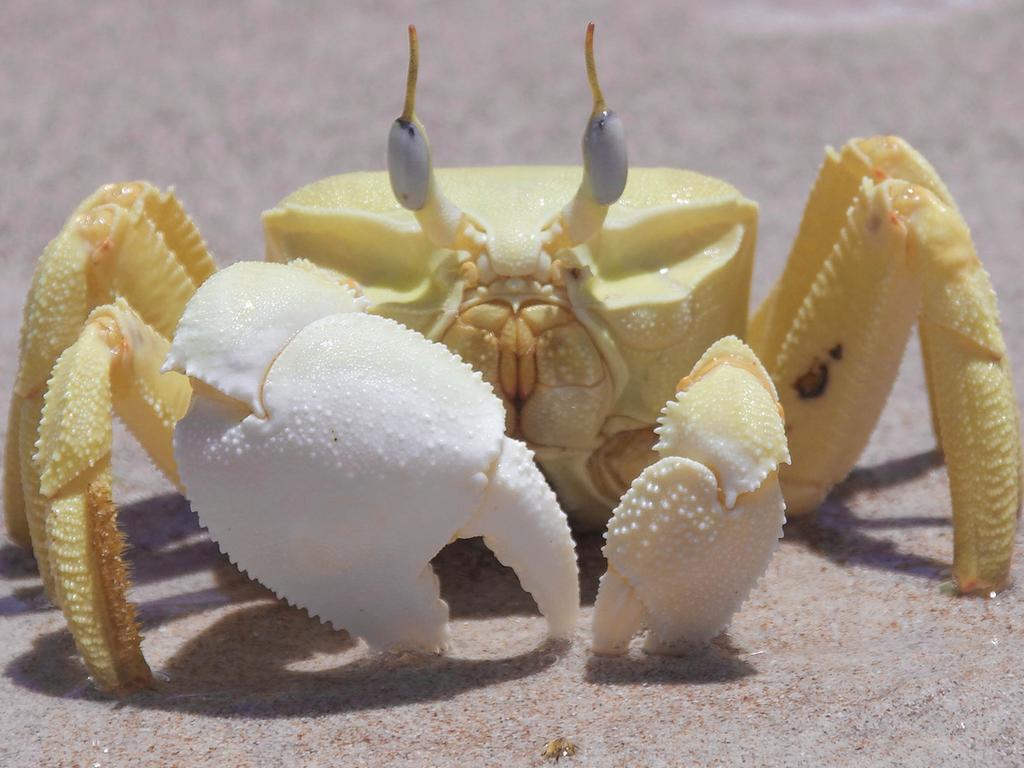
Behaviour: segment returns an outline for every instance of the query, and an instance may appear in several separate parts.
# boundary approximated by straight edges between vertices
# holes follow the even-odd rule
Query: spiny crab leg
[[[40,471],[40,493],[46,504],[45,535],[52,586],[85,663],[101,689],[129,690],[147,685],[152,677],[142,654],[134,607],[127,600],[129,579],[121,558],[123,546],[111,493],[112,404],[161,469],[172,479],[177,479],[170,448],[173,425],[186,411],[191,393],[186,377],[175,374],[165,375],[158,372],[169,342],[139,318],[124,299],[93,311],[76,341],[58,359],[46,394],[35,461]]]
[[[428,562],[450,540],[482,534],[499,556],[515,569],[549,621],[549,633],[564,636],[574,625],[579,597],[573,545],[566,520],[525,446],[504,436],[504,407],[481,376],[443,347],[390,320],[366,313],[349,290],[319,269],[264,263],[239,263],[210,278],[188,306],[175,337],[168,365],[194,378],[196,395],[191,411],[178,425],[174,444],[188,496],[212,536],[239,566],[289,602],[366,640],[373,648],[439,651],[448,645],[447,612]]]
[[[100,688],[124,691],[147,685],[152,678],[141,652],[134,608],[127,600],[129,579],[121,558],[123,545],[110,492],[111,409],[121,417],[158,466],[173,482],[178,480],[170,443],[174,423],[186,410],[191,393],[185,376],[160,374],[159,370],[180,312],[199,284],[215,270],[200,235],[171,192],[162,192],[142,181],[105,185],[79,205],[56,238],[49,243],[36,270],[26,304],[5,460],[5,515],[9,533],[22,544],[29,538],[47,595],[61,607],[85,663]]]
[[[1021,449],[1017,406],[992,286],[975,252],[967,226],[932,167],[903,140],[887,137],[851,142],[838,153],[830,151],[811,196],[789,265],[767,301],[751,321],[751,343],[771,373],[785,409],[793,464],[780,475],[791,514],[813,511],[831,487],[849,472],[870,436],[893,382],[913,322],[919,323],[933,420],[947,463],[954,515],[954,582],[961,593],[1001,590],[1006,585],[1021,502]]]
[[[712,345],[680,385],[675,399],[668,402],[659,420],[657,450],[661,458],[643,471],[623,497],[609,524],[604,551],[609,567],[600,584],[593,620],[593,650],[599,654],[624,654],[633,635],[646,625],[648,652],[676,653],[711,639],[723,629],[766,568],[782,534],[785,507],[778,481],[778,465],[789,460],[781,408],[769,377],[751,350],[735,337],[726,337]]]
[[[143,321],[168,339],[187,300],[214,268],[200,235],[171,192],[163,192],[144,182],[126,182],[102,186],[76,208],[59,234],[47,246],[36,269],[26,303],[21,335],[19,366],[10,409],[4,475],[5,519],[11,538],[25,546],[30,540],[48,596],[55,600],[45,532],[46,500],[40,493],[40,471],[33,460],[45,395],[54,365],[61,353],[76,341],[91,311],[120,297],[139,310]]]

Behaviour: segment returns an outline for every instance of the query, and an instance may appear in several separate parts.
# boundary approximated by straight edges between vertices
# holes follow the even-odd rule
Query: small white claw
[[[620,655],[625,653],[633,636],[642,628],[645,610],[629,583],[610,567],[600,579],[598,596],[595,605],[592,651],[597,655]]]
[[[637,627],[628,600],[605,592],[614,588],[620,593],[629,586],[643,606],[643,622],[649,630],[648,649],[662,653],[683,652],[690,646],[705,643],[725,628],[767,566],[782,534],[784,505],[776,477],[727,512],[719,503],[716,478],[707,467],[687,459],[669,456],[646,469],[623,498],[608,529],[605,551],[610,570],[602,580],[594,615],[594,650],[598,653],[623,652]],[[616,626],[615,615],[629,619],[625,626]]]
[[[644,470],[623,497],[608,526],[604,551],[609,569],[602,579],[593,617],[594,653],[623,653],[641,624],[648,628],[647,651],[676,654],[708,641],[724,629],[765,570],[782,534],[785,506],[778,482],[777,463],[788,459],[782,420],[773,387],[750,349],[730,336],[712,346],[663,411],[658,450],[662,458]]]
[[[686,456],[713,469],[724,496],[724,505],[731,509],[740,495],[756,490],[780,463],[789,463],[789,452],[776,391],[770,378],[751,350],[735,337],[725,337],[711,346],[696,364],[692,373],[683,380],[674,399],[668,402],[659,419],[659,443],[654,448],[663,456]]]

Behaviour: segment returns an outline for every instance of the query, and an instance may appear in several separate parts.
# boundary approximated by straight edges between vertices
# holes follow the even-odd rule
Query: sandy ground
[[[97,693],[89,684],[60,614],[44,602],[32,558],[8,544],[0,549],[0,766],[538,765],[545,742],[564,735],[581,750],[564,764],[586,766],[765,765],[1024,765],[1021,658],[1024,612],[1020,585],[991,600],[953,599],[942,591],[953,551],[945,473],[931,435],[916,342],[912,342],[888,407],[859,467],[810,520],[788,525],[782,549],[727,635],[697,658],[596,660],[588,655],[588,623],[601,564],[599,537],[580,540],[585,608],[571,645],[542,646],[543,623],[513,577],[475,541],[451,546],[438,560],[457,648],[445,659],[382,659],[273,600],[226,564],[184,503],[127,440],[118,440],[117,473],[149,660],[161,672],[158,690],[120,700]],[[0,251],[4,266],[0,391],[11,387],[21,306],[36,256],[77,202],[103,181],[135,177],[176,184],[222,264],[262,256],[258,213],[304,182],[330,173],[382,167],[384,134],[400,103],[405,70],[404,23],[418,22],[424,52],[418,108],[430,130],[439,164],[574,163],[588,103],[580,47],[584,22],[596,18],[605,92],[628,126],[631,158],[638,165],[684,165],[728,178],[763,206],[755,301],[780,269],[823,146],[855,135],[899,131],[930,156],[957,197],[999,292],[1007,341],[1018,381],[1024,381],[1024,296],[1018,239],[1024,212],[1024,72],[1018,56],[1024,17],[1022,4],[961,1],[827,4],[732,2],[702,10],[697,3],[505,4],[454,2],[433,10],[380,2],[301,4],[45,4],[9,0],[0,7]]]

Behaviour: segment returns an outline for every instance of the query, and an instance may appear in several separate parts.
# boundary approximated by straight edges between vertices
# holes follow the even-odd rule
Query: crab
[[[594,104],[583,137],[583,166],[433,169],[427,136],[414,111],[419,55],[413,27],[405,105],[388,138],[388,171],[334,176],[300,189],[264,215],[266,261],[216,270],[204,242],[175,196],[143,181],[105,185],[81,204],[42,255],[27,299],[5,457],[5,517],[10,538],[33,549],[47,593],[61,608],[96,684],[120,692],[149,684],[111,492],[111,412],[119,415],[162,471],[184,491],[228,556],[284,598],[382,648],[445,649],[447,613],[428,562],[454,536],[482,535],[534,595],[553,635],[566,635],[575,624],[579,598],[567,515],[579,530],[607,527],[607,563],[594,611],[594,651],[620,654],[643,626],[651,651],[671,653],[718,632],[766,567],[787,515],[809,514],[852,467],[878,419],[915,319],[921,336],[935,432],[947,461],[954,517],[953,581],[961,593],[998,591],[1007,583],[1021,499],[1019,416],[994,293],[954,201],[930,164],[905,141],[892,136],[853,140],[826,155],[785,270],[761,308],[746,317],[758,207],[725,182],[685,170],[628,168],[622,120],[607,106],[596,75],[591,24],[584,49]]]

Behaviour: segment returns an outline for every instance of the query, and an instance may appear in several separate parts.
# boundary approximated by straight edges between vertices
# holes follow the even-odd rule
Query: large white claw
[[[790,461],[776,389],[752,351],[735,337],[726,337],[710,347],[661,414],[657,450],[662,458],[642,472],[623,497],[609,524],[604,552],[609,564],[595,603],[593,651],[602,654],[625,653],[634,634],[647,626],[647,651],[673,654],[709,640],[723,630],[766,568],[782,534],[784,504],[777,478],[778,463]]]
[[[551,634],[564,634],[576,619],[578,590],[574,551],[567,521],[523,444],[505,438],[503,405],[479,375],[445,348],[392,321],[358,311],[308,318],[288,336],[269,325],[309,310],[281,305],[309,302],[297,292],[280,291],[282,273],[269,274],[263,264],[241,264],[224,271],[208,292],[206,283],[186,309],[181,326],[195,328],[191,336],[175,340],[174,365],[210,386],[197,388],[191,411],[178,425],[175,437],[176,456],[189,498],[212,535],[233,561],[286,600],[381,649],[443,650],[448,644],[447,609],[428,561],[453,538],[482,534],[498,556],[514,568],[548,620]],[[207,376],[206,365],[216,371],[231,359],[236,380],[257,380],[262,410],[257,410],[245,391],[221,389],[223,374]],[[228,330],[232,339],[253,339],[261,354],[211,353],[219,334]],[[247,297],[254,292],[265,312],[246,315],[244,334],[230,309],[239,299],[238,286]],[[227,319],[200,326],[192,318],[217,319],[218,313]],[[264,340],[281,339],[274,350]],[[265,293],[253,287],[263,279]]]

